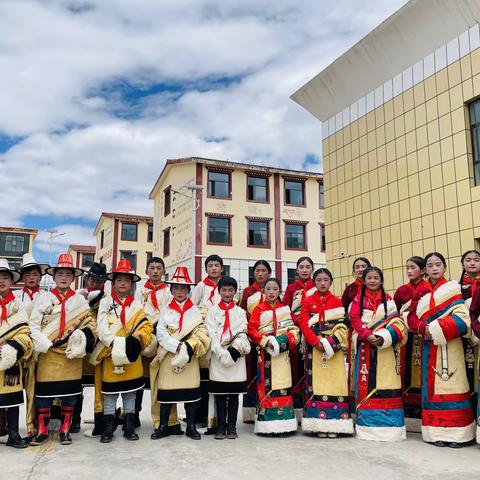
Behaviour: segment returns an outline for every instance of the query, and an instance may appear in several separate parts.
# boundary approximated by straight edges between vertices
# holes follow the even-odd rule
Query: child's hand
[[[430,333],[428,325],[427,325],[425,330],[425,334],[424,335],[425,339],[430,340],[432,339],[431,333]]]
[[[381,347],[383,345],[384,341],[384,339],[382,337],[374,335],[375,339],[374,343],[373,344],[377,347]]]
[[[377,344],[375,344],[377,337],[374,335],[372,334],[368,336],[366,340],[369,343],[375,346]]]
[[[323,353],[325,352],[324,346],[323,345],[321,341],[319,341],[319,342],[314,348]]]

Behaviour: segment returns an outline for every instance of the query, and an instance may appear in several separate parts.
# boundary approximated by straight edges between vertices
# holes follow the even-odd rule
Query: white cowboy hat
[[[18,270],[21,275],[22,275],[24,271],[31,267],[39,267],[42,276],[45,275],[46,271],[50,266],[47,264],[42,264],[37,262],[31,253],[25,253],[23,256],[22,260],[22,264]]]
[[[19,272],[13,269],[11,269],[7,260],[3,258],[0,258],[0,272],[6,271],[10,273],[12,277],[13,283],[17,283],[20,280],[21,276]]]

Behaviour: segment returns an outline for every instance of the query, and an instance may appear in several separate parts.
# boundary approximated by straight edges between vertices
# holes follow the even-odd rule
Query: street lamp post
[[[53,240],[58,237],[66,234],[63,232],[59,233],[58,230],[54,229],[50,228],[52,229],[48,229],[44,230],[48,233],[49,233],[49,237],[47,241],[49,242],[49,264],[51,267],[52,263],[52,254]],[[51,285],[49,282],[48,288],[51,289]]]

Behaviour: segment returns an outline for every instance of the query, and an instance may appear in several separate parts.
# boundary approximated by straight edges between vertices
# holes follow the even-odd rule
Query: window
[[[265,202],[265,203],[269,201],[269,196],[268,185],[269,179],[264,177],[259,177],[248,175],[247,178],[247,200],[250,201],[261,202]]]
[[[285,205],[301,206],[305,206],[304,197],[304,182],[300,181],[285,180]]]
[[[225,277],[231,276],[230,275],[230,265],[224,265],[223,268],[222,276]]]
[[[230,218],[225,218],[210,216],[212,217],[208,217],[208,236],[207,243],[231,245],[230,226]]]
[[[326,231],[325,224],[321,223],[323,224],[320,224],[321,245],[321,252],[325,252],[326,250]]]
[[[133,271],[136,271],[137,265],[137,257],[136,252],[128,251],[121,251],[120,254],[120,258],[123,259],[129,260],[131,267]]]
[[[148,263],[151,259],[153,257],[153,253],[151,252],[146,252],[147,258],[147,265]]]
[[[230,198],[230,173],[218,172],[212,171],[208,171],[208,196],[213,197],[226,198]]]
[[[250,266],[249,269],[249,285],[253,285],[254,281],[255,281],[254,276],[254,271],[253,266]]]
[[[164,190],[164,217],[168,216],[171,212],[171,186],[168,187],[168,188]]]
[[[17,270],[22,267],[21,266],[22,262],[18,261],[16,261],[8,260],[9,267],[14,270]]]
[[[325,209],[324,192],[324,186],[323,181],[319,183],[319,208],[323,209],[324,207]]]
[[[270,243],[269,226],[269,221],[264,221],[248,220],[248,246],[268,248]]]
[[[297,273],[296,268],[288,268],[287,271],[287,283],[288,285],[295,282],[296,281],[298,277]]]
[[[147,242],[151,243],[152,241],[153,243],[153,224],[148,224]]]
[[[471,129],[472,145],[473,157],[474,179],[475,185],[480,185],[480,99],[470,104],[470,121]]]
[[[165,257],[169,256],[170,252],[170,227],[163,231],[163,257]]]
[[[285,223],[285,231],[286,249],[295,249],[306,250],[306,225],[293,224]]]
[[[137,224],[134,224],[122,223],[122,229],[121,240],[126,241],[137,241]]]
[[[90,267],[93,265],[94,261],[94,254],[88,254],[84,253],[83,255],[82,262],[82,267]]]
[[[102,230],[100,234],[100,249],[103,249],[104,247],[104,230]]]
[[[6,235],[5,244],[5,250],[6,252],[15,253],[23,253],[24,251],[24,239],[26,239],[22,236],[12,235]]]

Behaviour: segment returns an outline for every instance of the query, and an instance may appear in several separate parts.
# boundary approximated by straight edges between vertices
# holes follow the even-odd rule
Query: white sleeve
[[[100,301],[97,317],[97,328],[98,338],[102,344],[108,347],[112,345],[115,335],[110,331],[108,317],[110,305],[109,299],[106,297]]]
[[[145,305],[143,294],[143,289],[141,288],[137,288],[135,292],[134,298],[143,305]]]
[[[35,353],[46,353],[52,345],[52,343],[45,334],[42,333],[41,328],[41,323],[46,310],[51,305],[50,296],[46,294],[36,298],[30,315],[29,326],[31,333],[31,337],[33,341],[34,349]]]
[[[191,300],[194,304],[198,306],[202,303],[204,292],[204,286],[203,282],[201,282],[195,286],[192,292],[191,296]]]
[[[173,337],[168,333],[167,327],[163,317],[163,311],[159,319],[157,326],[157,339],[160,346],[166,350],[172,353],[176,353],[178,346],[181,342]]]
[[[206,319],[206,324],[209,336],[211,340],[211,344],[210,346],[211,350],[214,355],[219,356],[219,355],[223,349],[220,342],[218,338],[218,334],[215,316],[216,307],[211,307],[208,311]]]

